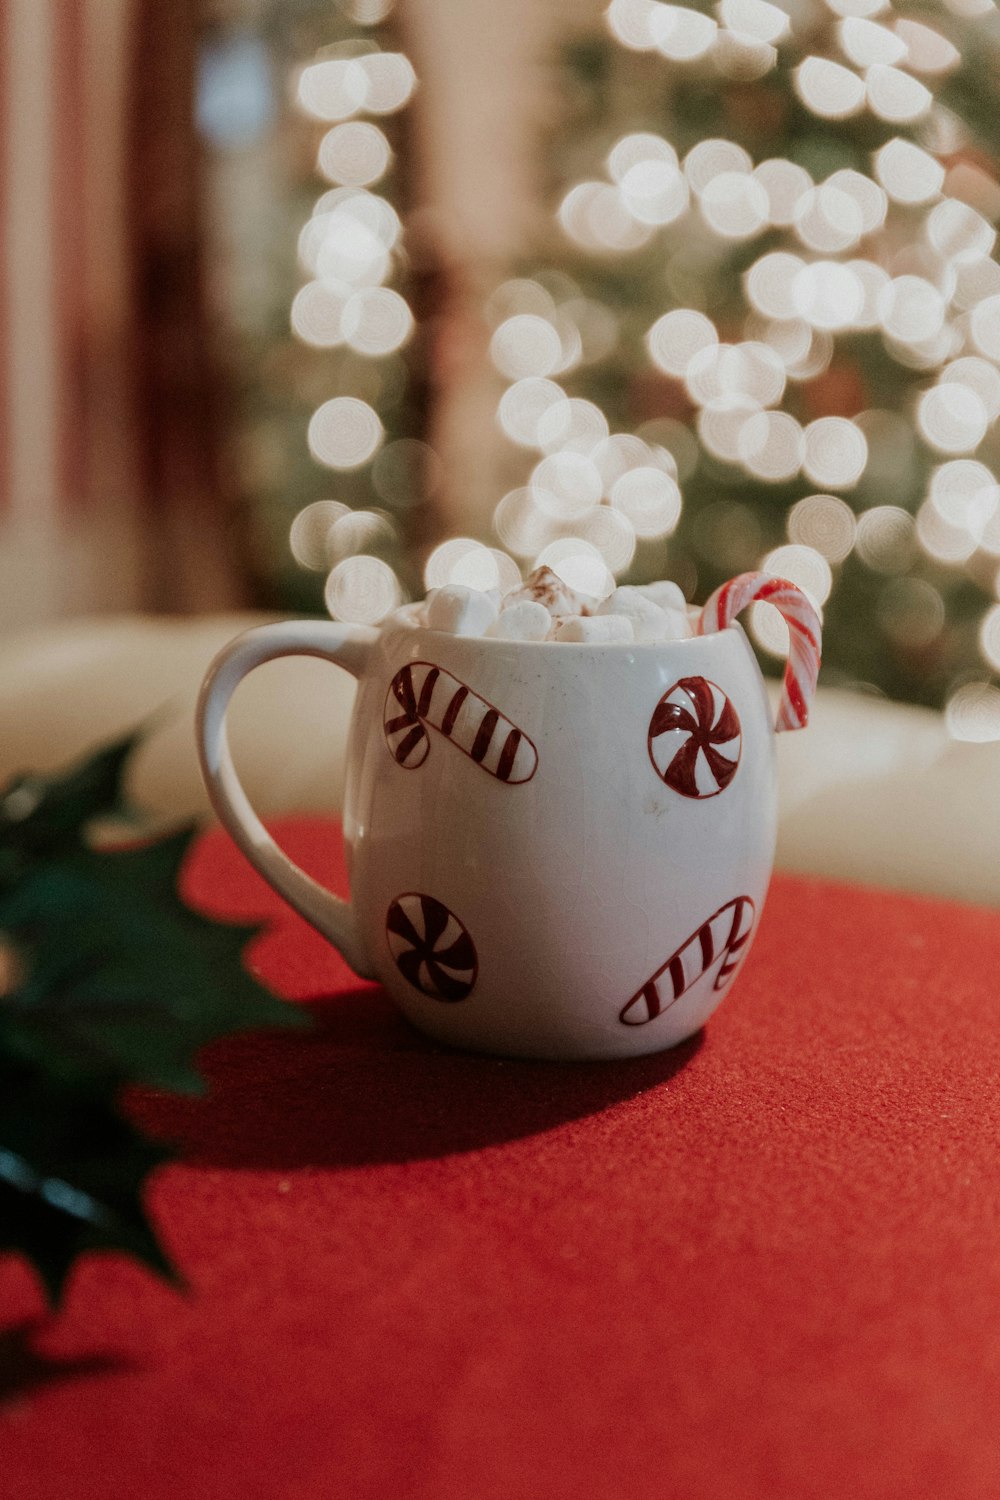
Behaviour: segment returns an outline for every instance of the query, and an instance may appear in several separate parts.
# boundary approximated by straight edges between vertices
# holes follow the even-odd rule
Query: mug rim
[[[665,641],[623,641],[585,642],[550,640],[539,641],[510,639],[486,635],[462,635],[399,618],[398,611],[381,623],[380,632],[394,627],[409,635],[421,635],[440,640],[482,644],[490,648],[521,647],[533,650],[559,648],[562,652],[568,648],[577,652],[584,650],[607,652],[638,651],[647,652],[669,648],[690,646],[694,642],[708,641],[715,637],[722,637],[732,631],[748,640],[742,625],[738,620],[733,620],[722,629],[704,635],[696,634]]]

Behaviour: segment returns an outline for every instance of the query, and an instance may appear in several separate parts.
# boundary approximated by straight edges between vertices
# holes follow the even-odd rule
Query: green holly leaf
[[[0,896],[0,928],[14,941],[24,961],[25,976],[0,1013],[0,1038],[17,1057],[42,1062],[70,1079],[101,1071],[121,1082],[137,1083],[182,1092],[199,1092],[203,1085],[195,1063],[199,1049],[216,1037],[241,1030],[307,1024],[302,1012],[275,999],[244,970],[241,953],[257,927],[214,922],[188,908],[176,894],[175,871],[193,836],[190,830],[159,845],[115,853],[81,848],[65,852],[27,871],[15,889]]]
[[[95,838],[94,825],[129,812],[122,781],[136,739],[130,736],[56,777],[23,776],[0,792],[0,1251],[21,1251],[36,1265],[51,1298],[57,1298],[76,1256],[96,1248],[125,1250],[164,1274],[173,1274],[141,1207],[145,1179],[170,1152],[144,1138],[119,1112],[118,1100],[129,1085],[199,1093],[204,1087],[197,1060],[201,1047],[219,1036],[257,1027],[308,1025],[305,1014],[271,996],[244,968],[242,951],[259,930],[256,926],[216,922],[189,908],[178,893],[178,878],[196,830],[187,827],[159,840],[112,845]]]
[[[146,1139],[118,1114],[99,1086],[70,1087],[47,1076],[43,1070],[0,1060],[0,1252],[20,1252],[32,1262],[53,1305],[59,1300],[72,1265],[83,1253],[114,1249],[136,1257],[171,1281],[180,1283],[147,1219],[141,1198],[148,1174],[170,1156],[169,1150]]]
[[[49,777],[27,774],[14,779],[0,794],[0,845],[5,853],[16,852],[25,857],[41,857],[53,849],[81,843],[94,819],[109,816],[127,817],[132,812],[122,787],[127,762],[139,742],[139,736],[131,735],[114,742],[61,773]]]

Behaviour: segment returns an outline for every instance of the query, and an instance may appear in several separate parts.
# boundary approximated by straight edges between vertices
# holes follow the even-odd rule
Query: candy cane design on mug
[[[384,710],[384,733],[395,762],[405,769],[415,769],[424,763],[430,750],[428,726],[450,741],[493,777],[509,785],[531,781],[537,768],[538,752],[530,738],[486,700],[447,671],[427,662],[420,661],[406,665],[396,672],[389,687]]]
[[[626,1025],[642,1025],[654,1020],[674,1004],[722,958],[713,988],[717,992],[728,984],[745,955],[753,929],[756,911],[753,899],[744,895],[729,901],[704,922],[698,928],[645,983],[621,1010],[619,1019]]]
[[[478,974],[478,957],[472,938],[461,920],[442,903],[429,895],[411,892],[398,897],[390,904],[386,919],[386,934],[389,950],[398,969],[410,985],[432,998],[449,1004],[465,1000],[474,988]]]
[[[730,700],[718,685],[701,676],[682,678],[660,699],[651,718],[648,735],[649,755],[656,772],[667,786],[686,797],[700,799],[716,796],[729,786],[738,769],[742,745],[742,732],[739,718]]]

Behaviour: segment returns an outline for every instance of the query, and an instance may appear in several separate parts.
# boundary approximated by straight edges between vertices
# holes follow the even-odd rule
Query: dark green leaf
[[[133,1255],[170,1280],[178,1281],[149,1223],[141,1199],[147,1175],[170,1155],[165,1149],[148,1141],[124,1120],[98,1088],[66,1087],[45,1076],[44,1071],[0,1062],[0,1252],[19,1252],[28,1257],[38,1271],[50,1301],[58,1301],[71,1266],[82,1253],[115,1249]]]
[[[22,777],[0,794],[0,1023],[0,1251],[21,1251],[36,1265],[51,1298],[57,1298],[75,1257],[96,1248],[125,1250],[166,1275],[173,1274],[145,1217],[141,1199],[145,1178],[170,1153],[143,1138],[117,1111],[122,1089],[136,1084],[192,1093],[204,1087],[196,1063],[200,1048],[219,1036],[256,1027],[307,1025],[305,1014],[271,996],[243,967],[243,950],[258,928],[209,920],[186,905],[178,893],[178,878],[195,832],[188,827],[157,841],[114,848],[96,846],[90,833],[95,820],[123,814],[122,780],[135,738],[120,741],[60,776]]]

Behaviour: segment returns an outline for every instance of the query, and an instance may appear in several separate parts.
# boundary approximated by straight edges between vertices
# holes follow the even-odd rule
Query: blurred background
[[[4,766],[188,689],[222,639],[258,617],[297,611],[371,623],[433,584],[507,585],[542,560],[580,587],[672,577],[699,603],[725,576],[762,566],[799,582],[824,612],[826,704],[792,802],[840,769],[853,790],[903,763],[978,806],[997,764],[970,749],[1000,741],[1000,277],[994,225],[1000,213],[1000,25],[992,0],[731,0],[675,6],[652,0],[462,0],[0,0],[3,302],[0,336],[0,689],[9,700]],[[748,620],[766,672],[780,673],[788,635],[768,605]],[[125,677],[144,680],[149,701],[110,690]],[[912,836],[913,798],[901,804],[894,837]],[[308,776],[270,801],[301,802]],[[920,823],[937,795],[922,787]]]

